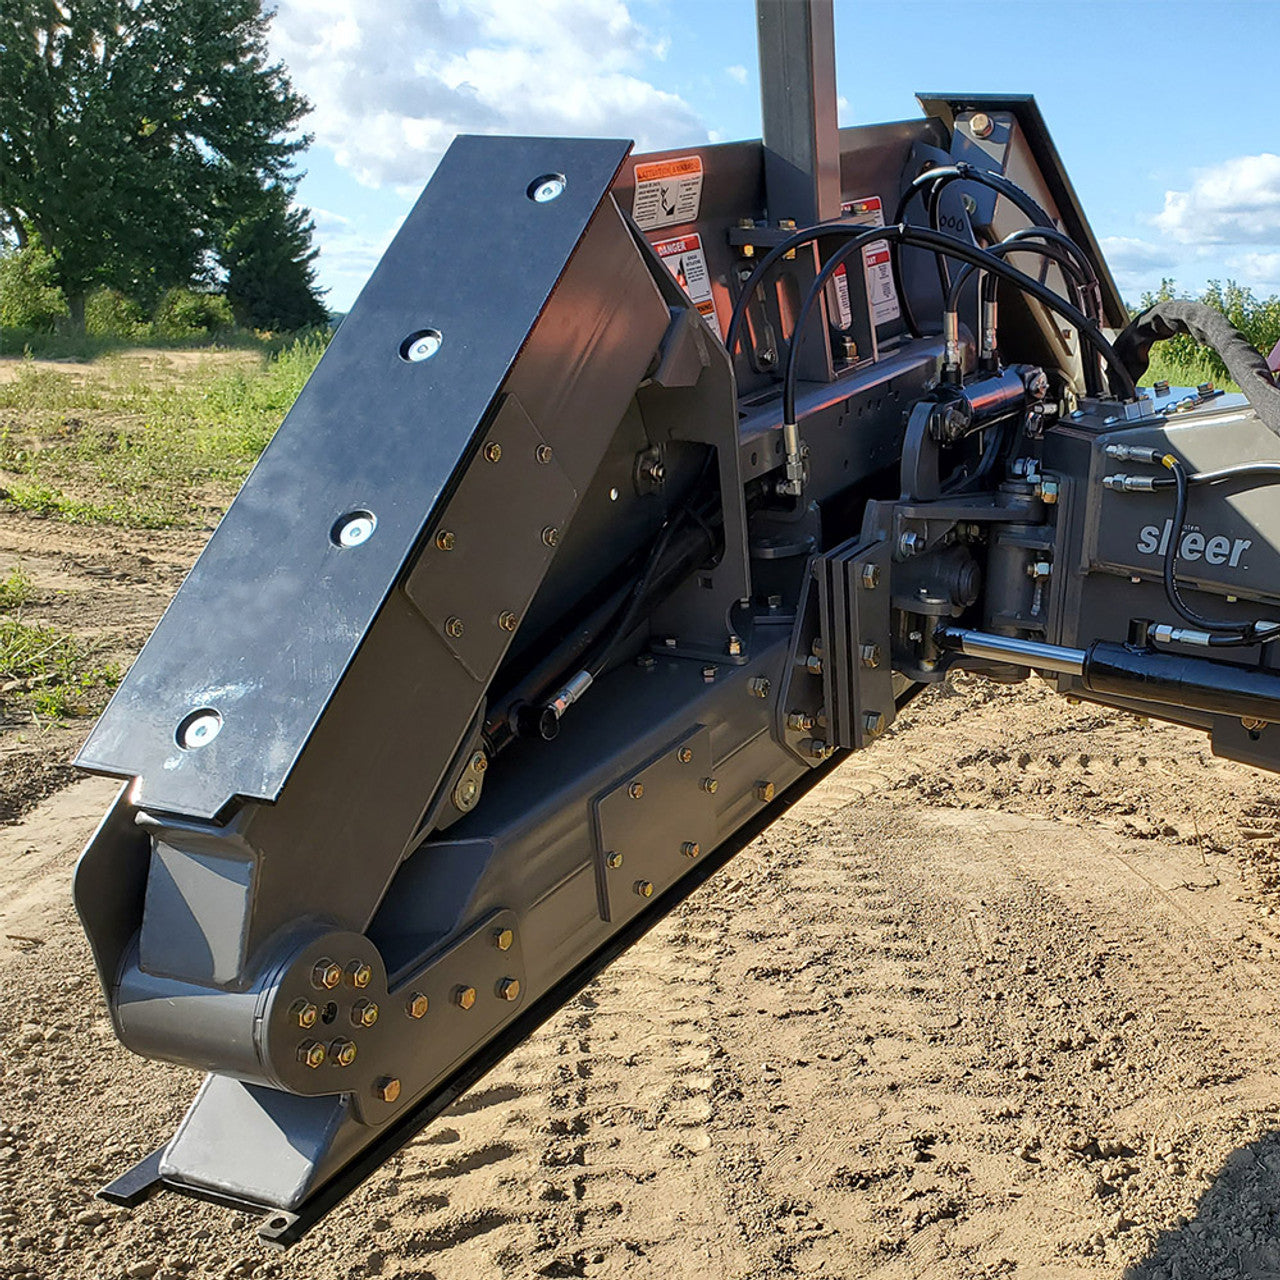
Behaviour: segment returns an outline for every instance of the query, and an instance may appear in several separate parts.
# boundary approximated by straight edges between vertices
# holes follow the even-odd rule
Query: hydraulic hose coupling
[[[553,710],[558,718],[574,703],[580,699],[593,682],[593,678],[587,670],[580,670],[552,697],[546,705]]]
[[[780,491],[784,494],[792,496],[800,496],[803,492],[805,480],[805,458],[797,424],[793,422],[783,422],[783,436],[785,455],[785,477],[780,486]]]
[[[1167,455],[1163,455],[1160,450],[1151,447],[1114,444],[1108,444],[1105,448],[1105,456],[1120,461],[1133,461],[1154,464],[1161,463]]]
[[[985,367],[994,364],[997,345],[998,311],[998,303],[994,300],[986,300],[983,304],[983,317],[981,347],[981,358]]]
[[[1102,482],[1105,489],[1120,492],[1153,492],[1157,491],[1156,477],[1124,474],[1115,474],[1104,477]]]
[[[959,317],[957,311],[946,311],[943,316],[944,360],[943,381],[958,383],[960,379],[961,362]]]

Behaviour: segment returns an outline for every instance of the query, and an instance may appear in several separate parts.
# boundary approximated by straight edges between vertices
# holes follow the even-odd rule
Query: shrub
[[[223,295],[200,292],[185,288],[172,288],[163,295],[152,319],[152,330],[156,336],[168,339],[195,338],[234,328],[234,320],[230,305]]]
[[[88,335],[99,337],[139,338],[147,335],[148,325],[144,312],[140,305],[117,290],[102,288],[91,293],[86,300],[85,313],[85,328]]]
[[[22,248],[0,253],[0,327],[48,332],[69,314],[66,298],[56,282],[56,265],[52,257],[37,243],[32,242]]]

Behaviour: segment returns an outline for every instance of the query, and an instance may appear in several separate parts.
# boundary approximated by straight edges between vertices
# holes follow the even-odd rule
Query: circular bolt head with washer
[[[426,1016],[429,1008],[429,999],[423,992],[413,992],[406,1002],[406,1013],[411,1019],[419,1020]]]
[[[702,779],[701,784],[701,789],[708,794],[716,794],[719,784],[717,779],[713,777],[707,777]]]
[[[551,446],[544,444],[540,444],[535,450],[535,459],[540,464],[548,464],[552,461],[553,455],[553,451]]]
[[[221,730],[223,722],[221,716],[216,710],[208,709],[192,713],[179,726],[177,737],[179,745],[185,750],[195,750],[208,745],[217,737]]]
[[[643,797],[645,789],[643,783],[637,782],[632,782],[628,788],[628,793],[631,798],[637,800]]]
[[[772,802],[775,797],[776,791],[774,783],[770,781],[760,781],[755,784],[754,793],[756,800],[766,803]]]
[[[401,1083],[399,1079],[392,1077],[381,1077],[375,1085],[375,1093],[378,1098],[387,1103],[394,1103],[399,1099],[401,1092]]]
[[[291,1020],[301,1029],[307,1030],[314,1026],[319,1016],[318,1006],[303,997],[294,1001],[289,1010]]]
[[[367,1028],[375,1025],[379,1016],[379,1007],[375,1002],[367,1000],[360,1000],[355,1003],[351,1012],[351,1018],[354,1025]]]
[[[861,573],[861,581],[864,588],[869,589],[874,589],[879,585],[880,579],[880,570],[878,566],[869,564],[863,566]]]
[[[646,898],[652,897],[654,892],[654,886],[649,880],[640,880],[635,883],[635,892],[640,896]]]
[[[534,180],[527,189],[528,198],[536,203],[543,204],[553,201],[563,194],[566,186],[566,180],[561,174],[548,174]]]
[[[484,446],[483,453],[484,459],[491,463],[497,463],[500,459],[502,455],[502,449],[500,444],[494,441],[490,441]]]
[[[498,950],[505,952],[510,950],[514,943],[514,933],[512,929],[508,928],[502,928],[495,931],[494,938],[494,943]]]
[[[624,857],[622,853],[618,851],[610,851],[606,856],[606,865],[611,869],[618,869],[623,865]]]
[[[559,543],[560,537],[559,531],[556,527],[548,526],[543,529],[541,536],[541,540],[547,547],[552,548],[556,547]]]
[[[470,1010],[475,1004],[477,996],[475,987],[459,985],[454,989],[453,996],[454,1003],[464,1010]]]
[[[488,766],[488,759],[484,752],[480,751],[473,754],[471,761],[471,768],[477,774],[485,772]]]
[[[309,1068],[315,1069],[323,1065],[327,1055],[325,1047],[322,1043],[308,1040],[303,1042],[298,1046],[297,1055],[298,1060]]]
[[[518,979],[513,977],[504,977],[497,985],[497,993],[500,998],[509,1002],[513,1002],[519,998],[521,990],[521,985]]]
[[[444,630],[448,636],[455,639],[462,637],[465,629],[462,620],[455,616],[451,616],[446,621]]]
[[[982,139],[988,138],[993,132],[994,124],[990,116],[984,112],[977,112],[970,117],[970,127],[975,137]]]
[[[345,977],[349,985],[357,989],[363,989],[369,986],[373,976],[373,971],[370,965],[360,960],[353,960],[346,966]]]
[[[501,629],[507,632],[513,632],[516,630],[517,620],[515,613],[509,610],[504,610],[499,615],[498,620],[498,624]]]
[[[687,841],[681,844],[681,851],[683,855],[689,858],[697,858],[700,854],[700,846],[698,842],[692,841]]]
[[[343,518],[339,523],[335,533],[335,540],[341,548],[355,548],[366,542],[372,535],[376,526],[376,521],[373,515],[367,512],[357,512]]]
[[[920,535],[913,531],[907,531],[900,535],[898,546],[900,554],[904,557],[912,557],[924,549],[924,542]]]
[[[312,985],[320,989],[331,990],[335,988],[341,983],[343,974],[341,967],[335,962],[328,958],[322,958],[314,964],[311,977]]]
[[[686,746],[680,748],[677,753],[678,761],[683,764],[690,763],[693,759],[693,752],[690,747]]]
[[[437,548],[443,551],[452,551],[456,545],[456,536],[452,531],[446,530],[441,530],[436,533],[435,542]]]
[[[344,1068],[353,1064],[357,1056],[357,1045],[352,1041],[343,1039],[333,1040],[330,1046],[330,1056],[335,1066]]]

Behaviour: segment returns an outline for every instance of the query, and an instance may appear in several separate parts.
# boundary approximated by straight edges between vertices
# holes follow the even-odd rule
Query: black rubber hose
[[[1147,371],[1151,346],[1155,343],[1183,333],[1212,348],[1224,362],[1230,376],[1239,386],[1258,416],[1274,432],[1280,436],[1280,391],[1264,358],[1222,313],[1204,304],[1187,301],[1169,301],[1156,304],[1135,318],[1114,342],[1116,352],[1135,381]]]

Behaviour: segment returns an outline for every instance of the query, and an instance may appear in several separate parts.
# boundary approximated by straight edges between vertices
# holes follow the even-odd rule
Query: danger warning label
[[[652,246],[705,319],[714,326],[717,320],[713,297],[711,281],[700,236],[695,234],[658,241]]]
[[[703,165],[700,156],[687,156],[668,160],[637,164],[635,170],[635,187],[632,216],[642,231],[691,222],[698,218],[703,180]]]
[[[899,318],[900,309],[892,274],[890,247],[887,241],[876,241],[866,246],[863,251],[867,296],[871,308],[873,325],[877,326]],[[885,226],[881,197],[872,196],[842,203],[842,212],[846,220],[857,226],[876,227]],[[843,284],[844,295],[841,301],[842,328],[852,323],[852,313],[848,311],[848,320],[844,319],[848,302],[847,278],[840,281],[841,271],[837,276],[837,290]]]

